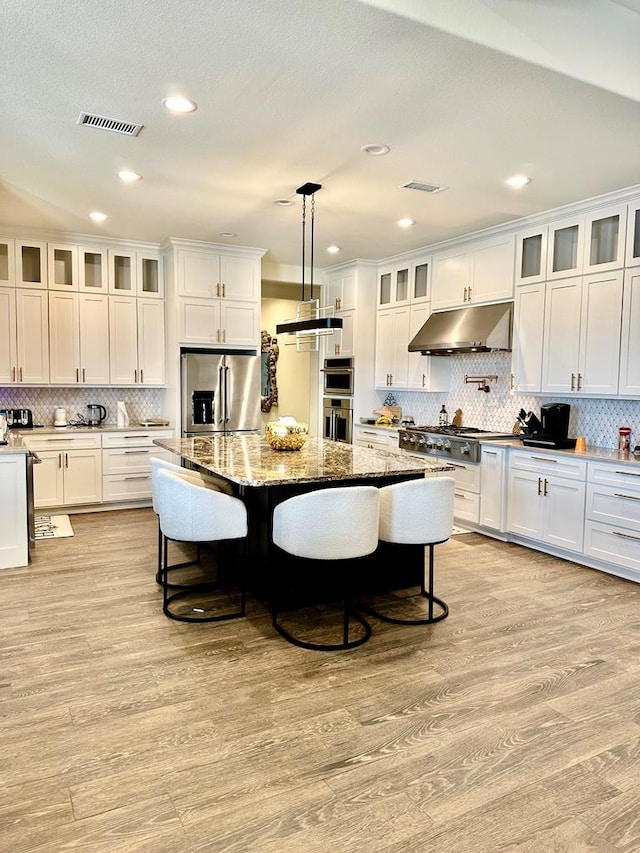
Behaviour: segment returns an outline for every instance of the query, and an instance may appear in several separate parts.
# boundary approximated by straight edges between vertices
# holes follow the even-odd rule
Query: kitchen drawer
[[[621,526],[604,524],[588,520],[585,525],[584,554],[623,567],[640,571],[640,534],[635,533]]]
[[[610,464],[590,463],[588,466],[588,479],[590,483],[601,484],[623,489],[629,491],[640,493],[640,465],[630,466],[626,466],[619,464]]]
[[[97,449],[101,447],[101,434],[95,433],[63,434],[65,435],[47,434],[34,436],[22,434],[23,440],[29,449],[34,451],[61,450],[70,450]]]
[[[437,457],[439,461],[443,462],[454,467],[453,471],[442,472],[442,476],[453,476],[456,482],[456,489],[468,491],[480,494],[480,464],[453,461],[448,457]]]
[[[456,487],[454,494],[454,516],[456,520],[472,522],[478,524],[480,515],[480,495],[477,493],[469,492]]]
[[[169,462],[173,460],[171,453],[156,446],[150,447],[130,447],[103,449],[102,454],[103,475],[125,474],[135,472],[146,473],[150,471],[150,458],[159,457]]]
[[[520,470],[529,471],[539,474],[546,474],[576,480],[586,480],[587,464],[585,460],[574,459],[567,454],[557,454],[549,453],[543,450],[527,452],[518,450],[510,453],[510,468]]]
[[[103,502],[111,502],[152,498],[151,473],[133,473],[126,475],[109,475],[103,477]]]
[[[170,430],[148,430],[150,431],[112,432],[103,434],[102,448],[129,447],[141,446],[148,447],[152,447],[155,439],[164,439],[173,437],[173,432]]]
[[[607,486],[589,483],[587,487],[586,517],[591,520],[611,525],[620,525],[632,531],[640,531],[640,490],[628,489],[625,483],[619,486]]]

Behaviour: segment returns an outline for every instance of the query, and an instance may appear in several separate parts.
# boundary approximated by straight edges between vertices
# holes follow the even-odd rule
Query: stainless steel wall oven
[[[353,415],[352,400],[348,398],[333,398],[325,397],[323,401],[323,438],[346,443],[352,443]]]
[[[354,362],[353,358],[328,358],[324,360],[324,366],[322,370],[324,379],[323,384],[324,395],[333,395],[352,396],[354,392]]]

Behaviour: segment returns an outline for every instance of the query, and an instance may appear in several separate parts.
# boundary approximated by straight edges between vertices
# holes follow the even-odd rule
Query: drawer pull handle
[[[614,496],[631,500],[640,501],[640,496],[629,495],[621,493],[614,493]]]
[[[144,476],[127,476],[123,478],[126,480],[148,480],[151,478],[147,475],[142,475]]]
[[[463,470],[466,470],[466,466],[464,465],[454,463],[447,460],[448,465],[449,465],[455,468]]]
[[[485,455],[496,455],[497,457],[497,451],[486,450],[482,450]]]
[[[467,499],[466,495],[462,493],[455,492],[455,497],[463,499]]]
[[[143,438],[147,439],[151,436],[141,434],[138,434],[134,435],[128,435],[122,436],[120,437],[126,440]]]
[[[122,454],[127,455],[133,454],[134,455],[147,454],[151,452],[151,448],[147,449],[133,450],[124,450]]]
[[[615,473],[620,475],[636,477],[640,477],[640,473],[637,473],[625,471],[616,471]]]
[[[634,541],[639,541],[640,543],[640,537],[625,533],[613,530],[613,534],[622,538],[630,539]]]
[[[540,457],[532,456],[531,459],[537,461],[556,464],[558,463],[558,460],[549,458]]]

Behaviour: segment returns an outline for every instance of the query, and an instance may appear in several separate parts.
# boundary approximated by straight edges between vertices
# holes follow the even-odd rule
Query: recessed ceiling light
[[[285,198],[279,198],[281,199],[276,199],[274,202],[275,205],[284,207],[293,205],[293,201],[289,199]]]
[[[135,182],[143,179],[141,174],[131,170],[124,169],[117,172],[117,176],[124,182]]]
[[[89,216],[92,220],[97,223],[105,221],[107,219],[107,215],[98,211],[94,211],[89,214]]]
[[[367,144],[361,147],[361,152],[371,156],[379,156],[388,154],[390,150],[389,146],[383,144],[379,144],[371,143],[372,144]]]
[[[399,220],[397,224],[401,227],[404,228],[408,228],[414,225],[415,221],[409,218],[404,218]]]
[[[174,96],[163,99],[162,103],[164,107],[172,112],[181,113],[187,113],[195,111],[197,107],[196,103],[185,97],[179,96]]]
[[[219,236],[227,238],[232,238],[237,237],[237,234],[233,232],[221,232],[220,231]]]
[[[524,186],[531,182],[531,178],[523,175],[517,175],[511,177],[504,182],[511,187],[515,188],[519,188]]]
[[[336,245],[330,245],[332,246],[328,246],[326,251],[331,254],[335,254],[341,251],[341,247],[340,247]]]

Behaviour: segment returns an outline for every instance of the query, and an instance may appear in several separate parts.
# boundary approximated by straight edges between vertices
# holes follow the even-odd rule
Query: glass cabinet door
[[[409,299],[409,268],[407,267],[396,270],[395,297],[395,302],[398,303],[407,302]]]
[[[136,296],[136,258],[135,253],[121,252],[122,251],[108,249],[109,269],[109,292],[124,295]]]
[[[156,254],[139,252],[137,255],[137,273],[138,295],[142,296],[162,298],[164,293],[163,288],[162,266],[160,257]]]
[[[73,291],[78,290],[78,254],[76,246],[48,243],[47,247],[48,265],[48,277],[49,289]]]
[[[0,237],[0,286],[13,286],[15,283],[15,251],[14,240],[11,238]]]
[[[83,291],[97,293],[101,292],[106,293],[108,288],[107,261],[107,250],[102,248],[86,247],[81,246],[79,249],[79,289]]]
[[[640,265],[640,200],[629,205],[627,211],[627,237],[626,266],[635,266]]]
[[[381,273],[379,277],[379,284],[378,305],[387,305],[391,303],[391,288],[392,274],[390,271]]]
[[[412,302],[423,301],[427,301],[430,297],[430,262],[416,263],[413,269],[413,287],[411,295]]]
[[[624,262],[624,247],[626,216],[626,207],[615,207],[596,212],[586,217],[586,231],[584,269],[585,273],[617,269],[622,267]]]
[[[546,274],[547,248],[547,226],[542,226],[531,230],[519,233],[516,238],[516,262],[515,277],[516,285],[522,285],[536,283],[545,280]]]
[[[16,284],[23,287],[32,288],[47,289],[47,248],[45,242],[37,242],[15,241],[16,263],[15,267],[16,277]]]
[[[577,217],[553,223],[549,227],[549,251],[547,275],[547,279],[553,279],[564,278],[568,276],[581,274],[583,267],[584,217]]]

